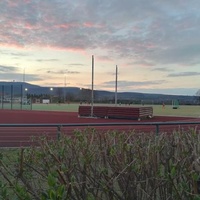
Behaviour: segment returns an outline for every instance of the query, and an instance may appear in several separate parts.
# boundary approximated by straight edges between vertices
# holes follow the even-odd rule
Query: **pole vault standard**
[[[66,75],[64,78],[64,95],[63,100],[65,104],[66,101]]]
[[[93,117],[93,111],[94,97],[94,57],[92,54],[92,86],[91,99],[91,117]]]
[[[23,84],[25,81],[25,69],[24,67],[23,74]]]
[[[118,68],[116,64],[116,74],[115,87],[115,107],[117,104],[117,90],[118,76]]]

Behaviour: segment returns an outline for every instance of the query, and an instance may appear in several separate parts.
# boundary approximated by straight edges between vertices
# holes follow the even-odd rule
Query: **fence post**
[[[11,85],[11,96],[10,94],[11,98],[11,111],[13,108],[13,85]]]
[[[59,140],[61,135],[61,126],[59,124],[57,127],[57,140]]]
[[[160,125],[156,124],[156,136],[160,135],[159,134],[159,126]]]
[[[4,85],[2,85],[2,110],[4,107]]]
[[[30,110],[32,110],[32,96],[30,96]]]
[[[22,106],[23,102],[22,104],[23,100],[23,85],[21,85],[21,100],[20,107],[22,111],[23,107],[22,108],[23,104]]]

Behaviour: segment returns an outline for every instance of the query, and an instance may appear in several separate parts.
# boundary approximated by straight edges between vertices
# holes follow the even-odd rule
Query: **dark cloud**
[[[124,1],[118,0],[51,0],[46,1],[38,0],[6,0],[0,2],[0,45],[25,50],[30,47],[45,48],[56,51],[61,50],[66,52],[83,53],[82,56],[86,56],[88,52],[93,52],[98,53],[97,61],[104,61],[109,62],[119,61],[119,64],[125,63],[130,70],[132,66],[138,69],[144,68],[148,68],[150,73],[159,72],[169,72],[168,77],[194,76],[199,75],[200,71],[197,67],[200,63],[200,17],[199,13],[200,5],[199,0],[169,0],[165,1],[129,0]],[[157,85],[165,83],[157,81],[137,82],[125,81],[120,84],[129,87],[147,85]],[[75,74],[80,73],[76,70],[58,70],[47,69],[43,69],[43,71],[48,71],[48,74]],[[18,57],[27,56],[32,56],[25,53],[12,52],[2,50],[1,54],[8,58],[9,55]],[[17,72],[18,68],[6,67],[0,66],[1,73]],[[51,56],[50,59],[37,59],[36,62],[54,62],[61,61]],[[78,58],[75,63],[65,64],[69,67],[84,66]],[[190,72],[182,72],[184,67]],[[171,70],[177,71],[175,73],[170,73]]]
[[[162,94],[177,95],[190,95],[192,96],[196,94],[196,91],[198,91],[198,88],[179,88],[175,87],[177,88],[166,88],[158,89],[160,88],[156,89],[143,89],[137,90],[139,89],[134,89],[134,92],[151,93],[158,94]]]
[[[39,75],[33,74],[26,74],[25,77],[25,81],[29,82],[34,81],[40,81],[44,80],[44,77]]]
[[[25,53],[10,53],[10,55],[20,57],[25,57],[30,55],[26,53]]]
[[[40,62],[56,62],[60,60],[56,59],[38,59],[35,61]]]
[[[200,74],[200,72],[181,72],[179,73],[173,73],[168,75],[168,77],[179,77],[192,76],[199,76]]]
[[[78,63],[71,63],[66,65],[70,66],[84,66],[84,64]]]
[[[6,66],[0,65],[0,72],[3,73],[11,73],[15,71],[17,72],[18,70],[18,68],[13,66]]]
[[[48,70],[47,73],[52,74],[64,74],[62,75],[67,74],[78,74],[81,72],[76,71],[62,70],[56,70],[58,71],[54,70],[56,71],[50,70]]]
[[[159,85],[167,82],[164,80],[158,80],[156,81],[143,81],[139,82],[131,81],[118,81],[118,87],[122,88],[125,87],[134,87],[132,88],[139,86],[146,86],[155,85]],[[105,82],[102,84],[104,87],[108,87],[113,86],[115,85],[115,81],[108,81],[110,82]]]
[[[174,70],[167,68],[157,67],[159,68],[153,68],[152,71],[166,72],[174,71]]]
[[[13,81],[11,80],[19,81],[23,81],[23,80],[25,76],[25,81],[40,81],[44,79],[45,78],[39,75],[34,74],[30,74],[20,73],[18,72],[21,71],[21,68],[20,68],[13,66],[6,66],[0,65],[0,70],[1,80],[8,81]]]
[[[12,81],[12,80],[17,81],[23,81],[24,79],[23,74],[21,73],[4,73],[2,78],[1,79],[1,80]],[[40,81],[44,79],[44,78],[34,74],[26,74],[25,76],[25,80],[26,82],[35,81]]]
[[[1,37],[0,44],[11,44],[22,47],[31,45],[51,47],[61,49],[74,49],[74,50],[99,48],[106,49],[113,52],[113,55],[134,59],[136,63],[144,63],[169,64],[173,63],[186,64],[200,63],[200,57],[198,56],[200,52],[200,41],[199,37],[200,33],[200,20],[199,11],[200,5],[197,0],[192,0],[189,2],[185,0],[154,1],[140,0],[133,1],[131,0],[124,1],[116,0],[106,1],[108,0],[89,0],[85,1],[77,0],[72,1],[68,0],[59,0],[43,1],[33,0],[31,1],[17,0],[0,1],[1,25],[0,35]],[[111,59],[106,54],[100,59]]]

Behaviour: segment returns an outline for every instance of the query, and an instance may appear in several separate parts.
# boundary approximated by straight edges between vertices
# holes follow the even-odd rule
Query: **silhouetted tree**
[[[200,88],[196,93],[195,98],[198,104],[200,104]]]
[[[61,102],[63,98],[63,89],[58,87],[56,90],[57,100],[58,98],[58,103],[62,103]]]

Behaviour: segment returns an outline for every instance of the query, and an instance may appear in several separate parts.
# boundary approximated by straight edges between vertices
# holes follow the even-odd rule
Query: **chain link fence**
[[[22,84],[20,85],[0,85],[0,109],[20,110],[32,110],[32,103],[31,99],[28,98],[28,90],[22,86],[24,85]]]

